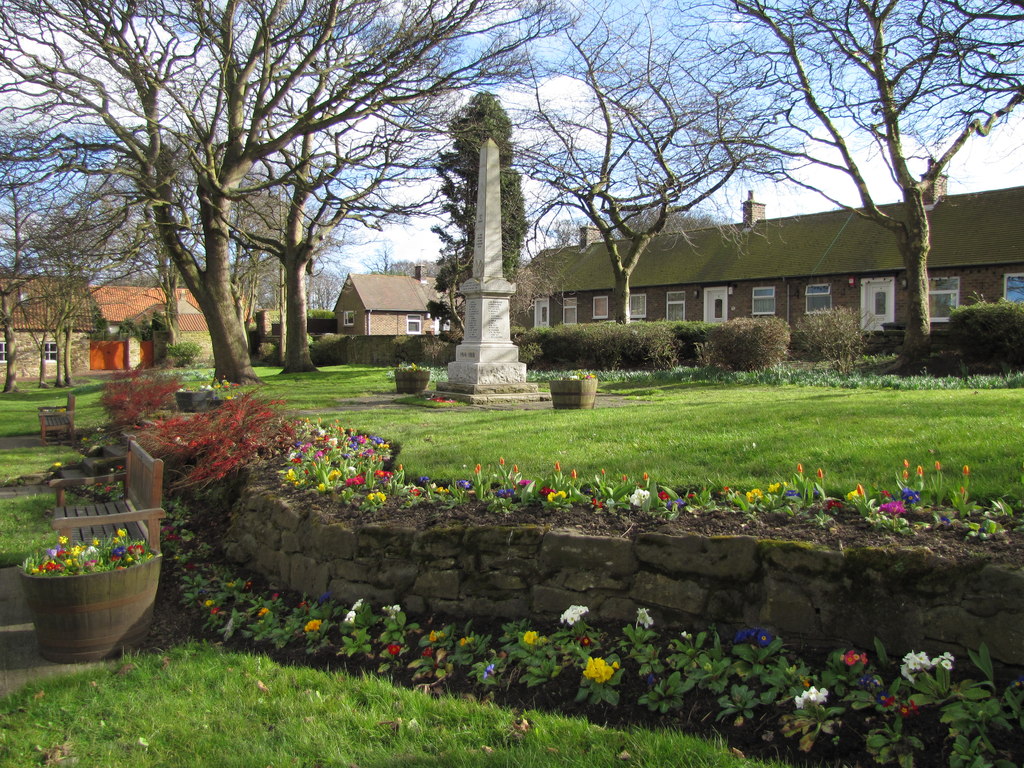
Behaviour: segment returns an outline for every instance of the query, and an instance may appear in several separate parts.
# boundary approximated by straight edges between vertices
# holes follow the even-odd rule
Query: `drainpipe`
[[[365,335],[370,335],[371,325],[371,316],[372,310],[367,309],[365,312]]]
[[[783,277],[783,283],[785,291],[786,297],[786,319],[787,325],[791,325],[790,300],[790,294],[788,288],[788,282],[786,277]]]

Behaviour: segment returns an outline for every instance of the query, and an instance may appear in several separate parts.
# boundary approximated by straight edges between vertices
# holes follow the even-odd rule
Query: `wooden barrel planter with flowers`
[[[571,379],[553,380],[549,381],[552,404],[555,409],[593,409],[595,405],[598,382],[597,378],[586,378],[582,379]]]
[[[33,616],[40,656],[51,661],[66,663],[93,661],[115,656],[139,643],[146,637],[151,623],[162,558],[157,556],[138,566],[116,570],[66,577],[36,576],[20,572],[22,589]]]
[[[428,369],[397,369],[395,372],[395,378],[396,392],[400,394],[419,394],[426,390],[429,384],[431,373]]]

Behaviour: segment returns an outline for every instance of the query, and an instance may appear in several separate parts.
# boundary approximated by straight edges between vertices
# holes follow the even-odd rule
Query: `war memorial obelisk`
[[[448,381],[437,383],[436,391],[458,401],[473,403],[532,401],[547,399],[546,393],[538,393],[536,384],[526,382],[527,365],[518,361],[518,347],[510,341],[509,299],[517,286],[504,278],[502,252],[499,149],[491,138],[481,147],[472,277],[460,286],[465,302],[464,340],[457,348],[455,361],[448,364]]]

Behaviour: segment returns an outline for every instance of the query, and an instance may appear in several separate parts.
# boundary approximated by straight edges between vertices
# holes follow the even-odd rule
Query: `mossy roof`
[[[686,284],[711,284],[744,280],[892,272],[904,269],[893,233],[847,209],[760,221],[749,231],[733,224],[654,238],[630,279],[632,287]],[[1015,188],[943,197],[931,212],[932,248],[928,261],[931,268],[994,265],[1024,262],[1024,186]],[[558,263],[560,291],[606,290],[615,283],[604,243],[595,243],[584,249],[569,247],[548,251],[540,257]],[[882,208],[893,212],[894,205]]]

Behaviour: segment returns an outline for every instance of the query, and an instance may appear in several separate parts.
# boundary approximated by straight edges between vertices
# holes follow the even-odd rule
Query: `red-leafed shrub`
[[[166,461],[170,470],[177,475],[174,485],[200,487],[228,477],[247,465],[290,447],[294,439],[294,426],[282,413],[283,401],[272,401],[251,392],[225,401],[217,409],[188,416],[178,416],[161,421],[139,434],[138,441],[149,453]]]
[[[100,401],[113,426],[119,428],[138,425],[161,410],[174,408],[174,393],[180,388],[180,382],[176,376],[139,369],[134,369],[121,373],[117,373],[105,384]]]

